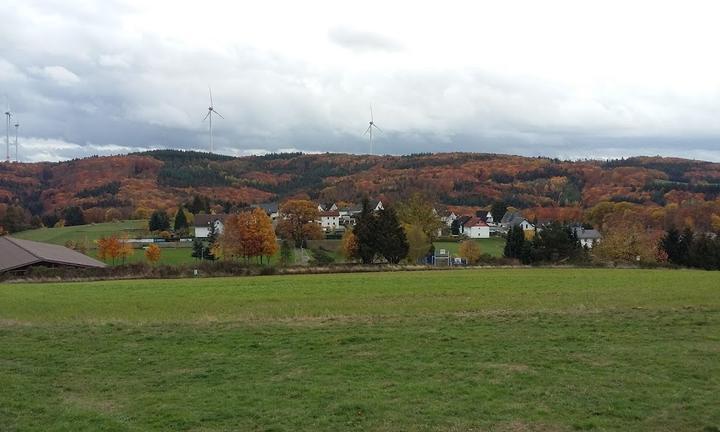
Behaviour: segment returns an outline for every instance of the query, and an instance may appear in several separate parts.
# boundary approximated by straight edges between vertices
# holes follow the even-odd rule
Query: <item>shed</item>
[[[52,267],[91,268],[99,268],[106,267],[106,264],[64,246],[19,239],[4,235],[0,240],[0,273],[11,272],[24,272],[35,266]]]

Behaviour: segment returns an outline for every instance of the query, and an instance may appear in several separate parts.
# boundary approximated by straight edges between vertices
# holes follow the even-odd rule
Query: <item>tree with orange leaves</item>
[[[224,223],[224,230],[219,240],[223,257],[243,257],[247,263],[252,258],[258,258],[262,264],[262,256],[270,257],[278,251],[277,241],[272,228],[272,221],[262,209],[257,208],[253,210],[233,215],[227,218]]]
[[[125,233],[119,240],[120,246],[118,252],[118,258],[122,259],[122,263],[125,264],[127,258],[133,255],[134,251],[132,247],[132,244],[128,242],[128,237]]]
[[[102,237],[97,241],[98,247],[98,258],[105,261],[111,260],[113,265],[120,254],[121,245],[120,241],[116,235],[113,235],[109,237]]]
[[[158,262],[161,256],[161,249],[155,244],[150,244],[145,251],[145,256],[148,261],[152,264],[154,264]]]
[[[323,236],[322,229],[318,223],[319,217],[319,212],[316,205],[312,202],[307,200],[289,200],[282,204],[280,208],[281,219],[277,226],[276,232],[281,238],[294,241],[295,247],[301,247],[306,240],[315,239],[321,239]]]

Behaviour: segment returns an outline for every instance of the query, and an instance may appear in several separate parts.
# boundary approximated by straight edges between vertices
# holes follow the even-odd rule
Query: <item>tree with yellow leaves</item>
[[[477,264],[479,262],[481,254],[482,254],[481,249],[477,242],[473,240],[466,240],[460,244],[458,251],[458,255],[466,260],[468,264],[473,265]]]
[[[119,240],[120,246],[118,252],[118,256],[122,261],[123,264],[125,264],[127,258],[128,258],[134,254],[134,249],[132,248],[132,244],[128,242],[128,237],[125,233]]]
[[[104,261],[111,260],[113,264],[114,264],[120,253],[121,246],[120,241],[116,235],[114,235],[107,237],[102,237],[97,240],[98,250],[97,257]]]
[[[278,249],[277,241],[272,226],[271,220],[262,209],[257,208],[251,211],[232,215],[225,220],[223,233],[220,237],[219,242],[222,256],[226,258],[243,258],[247,263],[252,258],[258,258],[261,264],[264,256],[268,258],[276,253]]]
[[[351,230],[347,229],[343,235],[341,242],[341,250],[342,254],[347,261],[352,261],[358,258],[358,243],[357,238]]]
[[[280,208],[281,219],[277,226],[276,232],[281,238],[293,241],[296,247],[302,247],[304,242],[311,239],[320,239],[324,236],[318,223],[319,217],[319,212],[316,205],[312,202],[307,200],[289,200],[282,204]]]
[[[146,248],[145,252],[145,256],[148,262],[152,264],[154,264],[158,262],[161,256],[161,249],[155,244],[151,244]]]

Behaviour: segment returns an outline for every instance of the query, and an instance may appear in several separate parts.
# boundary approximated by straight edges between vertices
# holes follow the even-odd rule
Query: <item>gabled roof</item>
[[[270,202],[266,203],[257,204],[254,206],[264,210],[268,213],[277,213],[279,210],[279,203],[277,202]]]
[[[527,221],[527,219],[523,217],[521,213],[517,212],[509,215],[506,212],[506,214],[502,219],[501,223],[502,225],[513,226],[513,227],[521,224],[522,222]]]
[[[0,272],[7,271],[38,263],[48,263],[78,267],[104,267],[107,265],[81,253],[62,246],[19,239],[8,236],[4,236],[0,238]]]
[[[503,224],[508,224],[512,221],[518,218],[523,219],[522,214],[519,212],[513,212],[507,211],[503,216],[500,222]]]
[[[488,226],[481,218],[477,217],[472,217],[464,223],[464,227],[481,227]]]
[[[599,231],[595,229],[585,229],[581,227],[576,227],[575,230],[576,236],[577,234],[578,239],[591,239],[596,240],[594,239],[599,239],[602,237]]]
[[[466,222],[473,218],[470,216],[464,215],[466,216],[460,216],[455,219],[455,222],[462,226],[464,226]]]
[[[194,216],[194,227],[208,227],[211,221],[218,221],[223,222],[230,214],[220,213],[222,214],[198,214]]]
[[[339,211],[335,210],[336,211],[323,211],[319,212],[320,217],[339,217]]]

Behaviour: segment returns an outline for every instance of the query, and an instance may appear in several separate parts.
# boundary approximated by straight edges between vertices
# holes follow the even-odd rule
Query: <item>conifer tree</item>
[[[397,264],[408,255],[409,247],[405,231],[400,223],[394,208],[388,206],[383,210],[381,210],[377,216],[376,228],[374,233],[377,252],[385,258],[390,263]]]
[[[364,264],[369,264],[373,262],[377,253],[376,236],[376,216],[370,206],[368,199],[364,198],[362,204],[362,210],[356,221],[356,225],[353,231],[357,239],[357,253]]]
[[[174,223],[174,231],[177,233],[188,233],[189,225],[182,205],[180,205],[175,216]]]
[[[508,258],[521,258],[522,252],[526,242],[524,235],[524,232],[520,226],[511,227],[507,233],[506,242],[504,249],[504,256]]]
[[[164,210],[157,210],[152,213],[148,225],[150,231],[167,231],[170,227],[170,222],[169,217]]]

